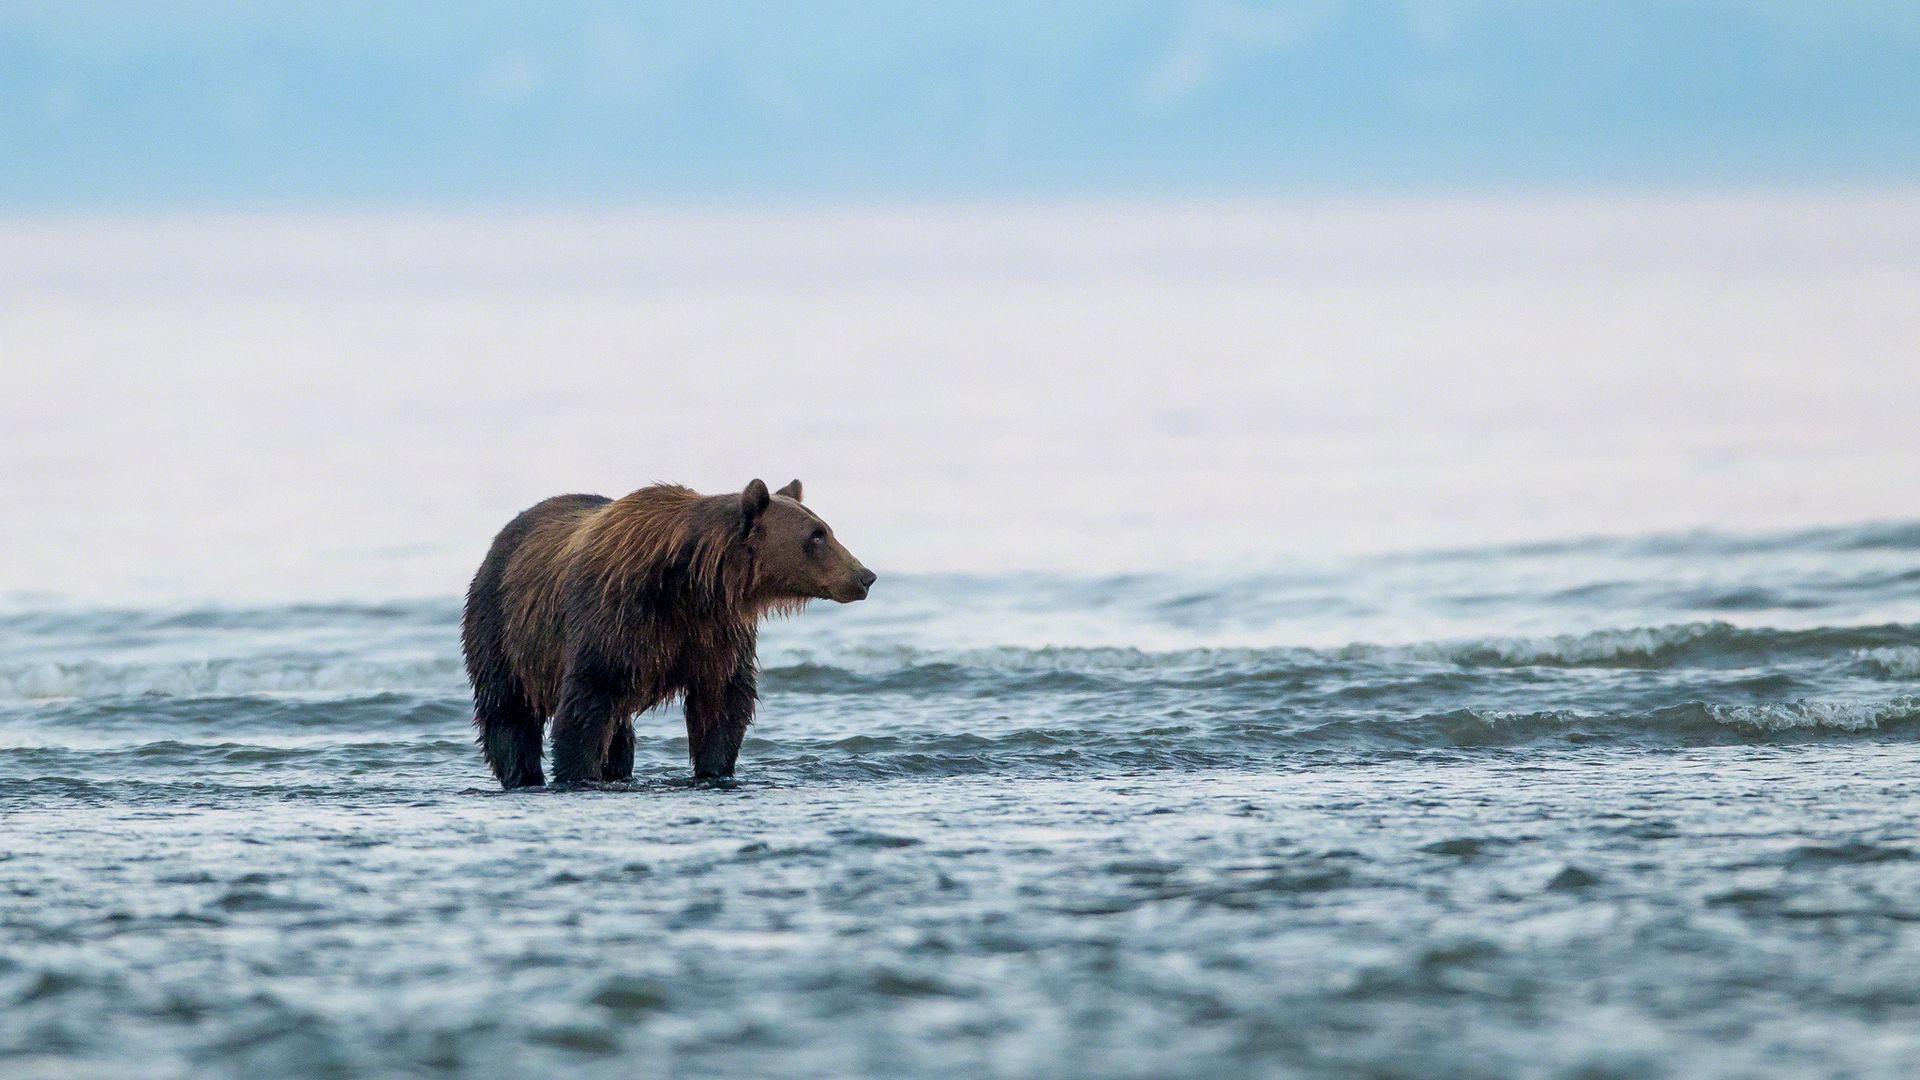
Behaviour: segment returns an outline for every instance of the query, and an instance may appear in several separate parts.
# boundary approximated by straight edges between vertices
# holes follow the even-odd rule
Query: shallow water
[[[735,788],[691,787],[676,713],[642,718],[637,782],[600,791],[498,793],[470,742],[454,600],[226,608],[22,606],[0,616],[1,1062],[7,1075],[681,1074],[1119,1076],[1902,1076],[1920,1063],[1920,523],[1758,535],[1689,534],[1370,557],[1258,574],[885,576],[866,604],[815,609],[766,630],[762,708]]]

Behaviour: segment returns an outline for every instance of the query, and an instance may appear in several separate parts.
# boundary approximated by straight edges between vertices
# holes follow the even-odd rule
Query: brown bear
[[[595,495],[558,495],[522,512],[498,534],[469,588],[463,620],[463,647],[474,696],[477,739],[495,775],[506,789],[542,785],[541,753],[544,722],[551,716],[555,782],[625,780],[633,773],[633,715],[683,696],[692,767],[697,778],[729,778],[756,705],[756,643],[759,620],[771,613],[791,613],[817,597],[847,603],[865,598],[876,577],[839,543],[827,523],[802,504],[798,479],[773,494],[756,478],[738,495],[704,496],[679,485],[650,485],[615,501]]]

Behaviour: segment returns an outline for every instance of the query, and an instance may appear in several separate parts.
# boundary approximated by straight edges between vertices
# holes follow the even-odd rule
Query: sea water
[[[745,225],[325,227],[268,222],[16,227],[4,237],[6,555],[0,579],[0,1074],[12,1076],[523,1075],[1074,1076],[1906,1076],[1920,1070],[1920,533],[1912,516],[1916,211],[1899,201],[1744,206],[1098,215],[1064,231],[879,217],[763,238]],[[715,489],[800,474],[814,504],[881,579],[861,605],[820,605],[764,629],[760,707],[734,787],[692,786],[678,708],[640,717],[635,781],[588,792],[498,791],[476,750],[458,648],[459,592],[497,525],[543,495],[673,478]]]
[[[1431,553],[1259,576],[892,576],[865,603],[768,627],[760,704],[736,788],[693,788],[678,710],[641,717],[636,781],[592,793],[498,792],[470,741],[454,601],[20,613],[0,621],[0,809],[6,821],[0,1047],[25,1073],[91,1075],[470,1074],[1126,1075],[1902,1075],[1920,1059],[1920,525],[1738,537],[1704,535]],[[1460,628],[1505,618],[1582,628],[1555,635],[1368,641],[1390,609]],[[1356,641],[1319,648],[1282,644],[1293,619],[1358,627]]]

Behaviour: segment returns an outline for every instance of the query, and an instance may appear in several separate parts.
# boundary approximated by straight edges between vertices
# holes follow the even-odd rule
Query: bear
[[[692,769],[697,780],[730,779],[757,702],[756,642],[759,623],[770,614],[794,614],[815,598],[847,603],[865,599],[876,577],[841,544],[825,521],[803,504],[800,480],[772,492],[757,478],[736,495],[704,496],[682,485],[654,484],[617,499],[575,493],[550,498],[521,513],[498,533],[468,589],[462,624],[462,646],[473,691],[477,740],[497,780],[508,790],[542,785],[542,732],[551,717],[554,783],[628,780],[634,768],[634,715],[682,697]]]

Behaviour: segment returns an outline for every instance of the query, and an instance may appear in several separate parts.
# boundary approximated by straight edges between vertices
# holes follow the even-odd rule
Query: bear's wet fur
[[[703,496],[683,486],[656,484],[617,499],[577,494],[549,498],[518,515],[496,536],[467,593],[462,635],[480,747],[505,789],[542,785],[542,731],[551,717],[554,782],[626,780],[633,774],[633,716],[683,697],[691,761],[696,778],[730,777],[757,700],[757,625],[768,614],[796,611],[811,599],[863,600],[875,577],[836,540],[827,524],[802,504],[798,479],[772,494],[758,478],[737,495]]]

